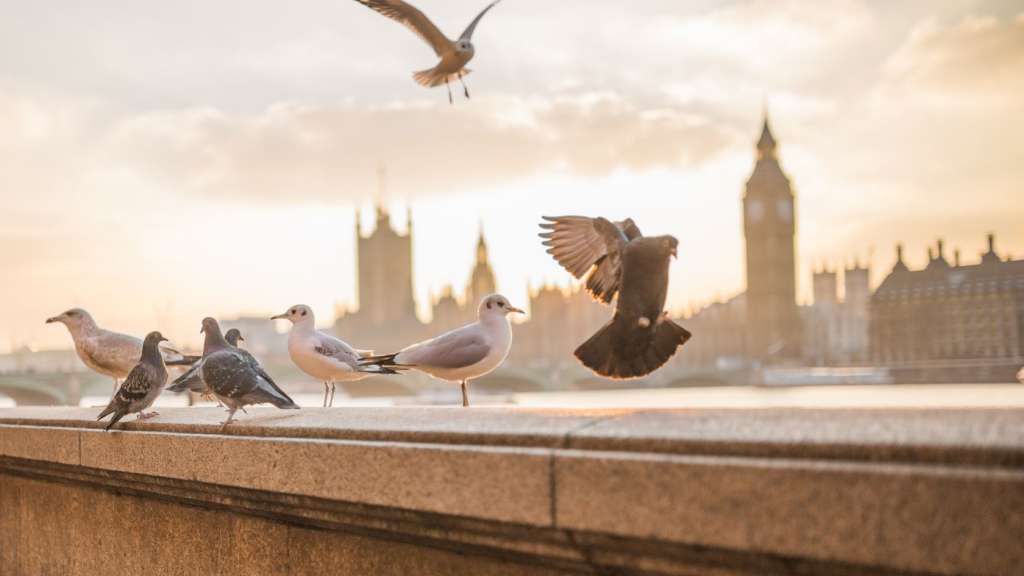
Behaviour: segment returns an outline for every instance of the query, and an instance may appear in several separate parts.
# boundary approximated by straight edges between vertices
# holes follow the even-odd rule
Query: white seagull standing
[[[273,316],[271,320],[286,319],[293,324],[288,341],[288,350],[291,359],[303,372],[323,382],[325,387],[324,407],[333,405],[336,382],[361,380],[375,374],[398,374],[395,368],[376,366],[364,366],[360,364],[364,357],[373,355],[372,351],[361,351],[355,349],[345,342],[333,336],[315,329],[315,319],[312,309],[305,305],[295,305],[283,314]],[[331,396],[328,402],[328,388]]]
[[[46,319],[46,323],[61,323],[65,325],[73,340],[77,354],[84,364],[95,372],[111,377],[114,382],[114,393],[117,393],[120,380],[126,378],[139,361],[143,351],[143,341],[137,337],[100,328],[92,317],[85,309],[73,308],[57,316]],[[173,349],[163,347],[159,349],[167,366],[187,366],[195,363],[199,358],[195,356],[185,356]]]
[[[431,20],[415,7],[401,0],[355,0],[381,14],[402,24],[414,32],[430,45],[441,60],[434,68],[413,73],[414,80],[425,87],[436,87],[444,83],[448,89],[449,101],[454,103],[449,82],[456,79],[462,83],[466,99],[470,97],[468,89],[462,79],[472,71],[464,66],[475,56],[475,48],[472,42],[472,36],[477,25],[484,15],[502,0],[496,0],[487,5],[474,19],[456,41],[449,40]]]
[[[439,379],[461,385],[464,408],[469,406],[467,385],[469,381],[486,375],[501,365],[511,350],[512,334],[507,314],[514,313],[525,314],[522,310],[511,306],[504,296],[494,294],[483,298],[478,309],[478,321],[423,342],[410,346],[395,354],[368,358],[364,364],[393,369],[409,368],[420,371]]]

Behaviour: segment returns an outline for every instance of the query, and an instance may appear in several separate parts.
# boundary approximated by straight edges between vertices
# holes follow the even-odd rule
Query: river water
[[[594,391],[548,392],[489,396],[470,391],[474,406],[513,405],[530,407],[575,408],[757,408],[784,407],[807,408],[895,408],[1024,407],[1024,384],[942,384],[938,385],[838,385],[782,387],[707,387]],[[461,401],[457,386],[448,391],[418,397],[348,399],[339,391],[333,406],[379,406],[458,405]],[[298,393],[291,396],[303,407],[316,407],[322,404],[322,394]],[[186,406],[184,396],[164,395],[156,403],[157,407]],[[108,397],[89,396],[82,399],[81,406],[99,406],[107,404]]]

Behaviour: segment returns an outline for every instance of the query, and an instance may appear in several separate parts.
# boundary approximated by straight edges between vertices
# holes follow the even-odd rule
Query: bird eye
[[[490,301],[488,301],[486,305],[488,309],[491,309],[493,303]]]
[[[301,313],[302,316],[306,316],[307,315],[307,311],[305,310],[304,309]]]

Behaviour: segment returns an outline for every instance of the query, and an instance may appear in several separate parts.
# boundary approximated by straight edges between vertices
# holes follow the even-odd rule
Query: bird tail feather
[[[182,357],[170,360],[166,360],[165,363],[166,366],[190,366],[194,364],[200,360],[202,356],[188,355],[183,355]]]
[[[631,379],[646,376],[661,367],[675,354],[676,350],[690,339],[691,333],[665,316],[661,317],[653,328],[644,328],[634,325],[630,319],[617,315],[575,351],[575,355],[583,365],[602,376],[614,379]]]
[[[197,368],[193,368],[173,381],[172,385],[167,388],[168,391],[176,393],[187,391],[202,393],[207,390],[207,386],[201,379]]]
[[[258,403],[269,403],[280,409],[301,409],[285,392],[275,385],[271,384],[270,385],[258,387],[254,394],[257,397]]]
[[[113,417],[104,430],[108,431],[118,422],[124,417],[126,413],[122,411],[117,410],[110,406],[104,411],[98,419],[98,420],[113,411]]]
[[[403,364],[397,362],[398,353],[364,357],[359,362],[359,371],[368,373],[389,374],[401,374],[401,371],[411,369],[415,365]]]
[[[97,421],[101,420],[108,415],[112,413],[116,410],[116,404],[114,400],[112,400],[97,417]]]
[[[419,71],[413,73],[414,80],[422,86],[430,88],[436,87],[449,82],[453,82],[458,80],[460,75],[464,77],[470,74],[471,70],[467,68],[463,68],[460,73],[450,74],[446,74],[438,70],[438,66],[433,68]]]

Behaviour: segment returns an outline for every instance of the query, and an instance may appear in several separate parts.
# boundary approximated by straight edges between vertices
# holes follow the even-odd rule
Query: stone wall
[[[169,409],[156,419],[105,434],[93,420],[96,409],[0,409],[0,574],[616,574],[709,574],[732,575],[811,574],[1014,574],[1024,565],[1024,410],[782,410],[598,411],[450,408],[256,410],[221,434],[217,425],[224,413],[216,409]]]

